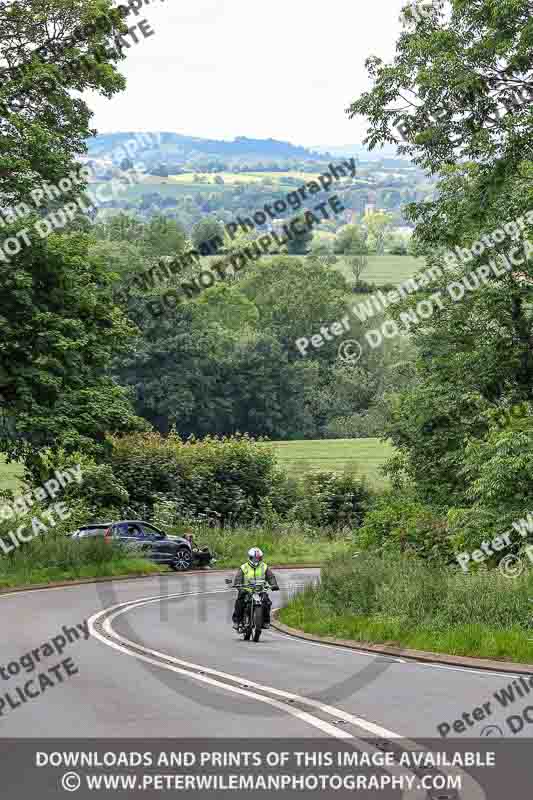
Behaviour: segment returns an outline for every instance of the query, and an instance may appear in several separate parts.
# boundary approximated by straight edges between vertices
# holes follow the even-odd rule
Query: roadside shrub
[[[509,421],[503,430],[493,430],[485,440],[473,440],[468,443],[466,450],[464,473],[469,485],[467,495],[475,504],[510,512],[517,516],[521,516],[524,508],[533,508],[533,430],[516,430],[512,427],[513,422]],[[527,416],[524,423],[529,424]]]
[[[82,484],[72,483],[67,485],[61,498],[69,505],[76,500],[83,501],[89,508],[92,513],[101,513],[105,509],[116,509],[122,507],[129,499],[129,493],[116,477],[110,465],[106,464],[87,463],[82,468]]]
[[[325,527],[357,527],[361,524],[370,502],[371,493],[364,479],[349,473],[337,473],[328,471],[308,472],[300,479],[300,487],[301,495],[292,512],[293,517],[314,526]]]
[[[113,449],[110,464],[118,481],[128,492],[130,505],[134,507],[144,504],[152,511],[155,505],[163,501],[174,503],[176,512],[193,519],[200,515],[218,520],[221,525],[251,520],[259,516],[265,499],[269,497],[274,505],[284,506],[282,481],[275,469],[275,458],[271,448],[255,447],[255,441],[247,436],[221,437],[207,437],[201,440],[190,439],[184,442],[174,433],[165,438],[156,433],[132,435],[113,440]]]
[[[490,540],[501,533],[505,531],[502,521],[502,516],[494,509],[476,508],[450,509],[447,514],[448,526],[450,537],[450,541],[453,551],[457,553],[466,551],[471,552],[478,549],[484,540]],[[477,566],[472,562],[472,567]],[[505,551],[504,555],[509,551]]]
[[[438,510],[425,505],[417,499],[406,494],[399,494],[395,492],[386,492],[379,497],[372,509],[366,516],[363,525],[357,535],[357,544],[364,549],[374,550],[380,553],[403,553],[417,556],[430,562],[449,563],[454,559],[454,550],[450,537],[445,516]]]
[[[175,452],[174,436],[166,439],[155,433],[140,435],[133,435],[112,439],[113,450],[110,459],[110,465],[115,476],[128,493],[130,502],[134,504],[145,504],[151,507],[157,495],[167,494],[180,496],[182,486],[182,470]]]

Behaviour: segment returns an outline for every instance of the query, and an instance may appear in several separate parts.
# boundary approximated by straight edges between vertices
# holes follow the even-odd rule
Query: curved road
[[[0,644],[0,665],[7,665],[61,633],[62,626],[74,627],[88,619],[92,636],[67,645],[61,657],[73,660],[79,672],[16,708],[4,708],[0,719],[1,737],[230,737],[254,737],[419,738],[439,737],[437,726],[454,720],[492,700],[490,718],[474,722],[462,736],[481,736],[488,723],[500,726],[507,737],[511,735],[504,727],[505,717],[524,708],[528,699],[518,700],[511,711],[497,708],[492,695],[518,676],[409,662],[297,640],[269,629],[258,644],[244,642],[230,627],[234,593],[223,584],[229,573],[211,572],[199,575],[183,575],[26,592],[0,596],[4,635]],[[282,587],[316,579],[318,570],[279,571],[278,576]],[[23,672],[0,682],[3,693],[36,674]],[[284,604],[287,590],[272,595],[274,605]],[[56,655],[47,658],[36,671],[60,662]],[[528,736],[527,724],[521,735]]]

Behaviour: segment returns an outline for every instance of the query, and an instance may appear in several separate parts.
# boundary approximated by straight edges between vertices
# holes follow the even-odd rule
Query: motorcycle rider
[[[263,552],[257,547],[251,547],[248,552],[248,561],[240,567],[234,578],[233,585],[236,587],[242,586],[256,580],[266,580],[271,587],[273,591],[278,591],[279,587],[275,576],[263,559]],[[233,627],[238,630],[243,617],[245,602],[248,593],[254,590],[250,588],[241,588],[236,599],[233,617]],[[270,619],[271,601],[266,594],[264,604],[265,616],[263,627],[268,628],[270,624]]]

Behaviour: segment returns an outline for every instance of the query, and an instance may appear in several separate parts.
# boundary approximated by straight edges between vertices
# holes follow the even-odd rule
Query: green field
[[[192,172],[169,176],[169,181],[180,183],[194,183],[194,177],[198,176],[205,180],[205,183],[196,183],[195,186],[208,185],[220,185],[215,183],[215,177],[221,177],[226,184],[247,183],[252,183],[259,182],[265,179],[271,180],[276,183],[283,182],[283,179],[288,178],[298,179],[303,183],[309,182],[317,177],[320,173],[311,173],[295,171],[288,171],[286,172],[269,172],[243,173],[221,172],[216,174],[192,173]],[[156,181],[161,179],[156,177]]]
[[[214,184],[184,183],[179,183],[173,182],[164,178],[154,178],[153,181],[134,184],[125,187],[123,192],[117,193],[116,197],[117,201],[126,200],[132,201],[138,199],[147,194],[153,193],[157,193],[164,197],[170,197],[177,198],[193,194],[199,192],[222,193],[231,190],[232,186],[227,186]],[[89,188],[94,192],[98,186],[108,186],[106,191],[109,196],[109,181],[91,183]]]
[[[358,474],[367,476],[373,486],[385,485],[385,479],[378,471],[380,466],[391,457],[393,451],[392,446],[372,437],[365,439],[339,439],[277,442],[267,443],[274,447],[280,465],[290,474],[296,477],[303,472],[310,470],[334,470],[341,471],[346,468],[355,470]]]
[[[20,483],[20,479],[23,473],[23,468],[20,464],[14,463],[6,464],[4,457],[0,455],[0,490],[7,489],[16,490]]]
[[[410,256],[386,255],[372,255],[368,256],[368,264],[361,277],[364,281],[380,283],[390,283],[397,284],[409,278],[417,271],[424,267],[424,260]],[[345,264],[340,257],[336,267],[350,282],[353,282],[353,278],[347,269]]]
[[[339,439],[275,442],[266,444],[274,447],[280,466],[284,467],[289,474],[296,476],[306,471],[323,469],[342,471],[345,467],[356,470],[358,474],[367,475],[373,485],[383,485],[386,481],[378,472],[379,467],[392,455],[392,447],[376,439],[368,438],[366,439]],[[17,489],[23,470],[20,464],[6,464],[4,459],[0,457],[0,489]]]
[[[298,187],[286,182],[286,178],[297,178],[303,184],[313,179],[316,175],[312,173],[285,172],[287,173],[248,173],[244,174],[220,173],[226,183],[222,184],[214,183],[214,175],[206,175],[196,174],[206,178],[206,182],[194,182],[195,173],[186,173],[167,177],[153,176],[144,176],[141,182],[130,185],[124,185],[124,191],[117,195],[118,200],[123,199],[134,200],[152,192],[158,192],[161,196],[178,198],[200,192],[221,193],[231,191],[236,184],[256,184],[266,178],[273,180],[275,185],[272,190],[287,192],[293,191]],[[107,186],[107,193],[109,193],[109,181],[96,181],[90,184],[89,188],[94,191],[100,186]]]

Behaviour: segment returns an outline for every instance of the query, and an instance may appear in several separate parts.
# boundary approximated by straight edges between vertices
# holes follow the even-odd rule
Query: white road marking
[[[402,659],[398,657],[383,654],[383,658],[412,666],[434,669],[444,669],[471,674],[477,674],[486,677],[493,676],[497,677],[514,678],[521,673],[511,672],[507,673],[459,666],[417,661],[413,659]],[[40,592],[63,591],[67,589],[73,589],[94,586],[98,584],[86,583],[69,586],[51,587],[43,589],[30,589],[20,592],[0,593],[0,600],[14,599],[29,594]],[[276,634],[309,645],[320,647],[326,647],[337,652],[344,650],[350,652],[350,648],[335,647],[326,643],[313,642],[276,631]],[[353,649],[351,653],[372,658],[378,658],[381,654],[368,651]],[[144,578],[140,579],[123,580],[119,583],[140,583],[144,580],[157,580],[161,575],[153,576],[148,575]],[[209,575],[222,575],[233,570],[219,570],[215,573]],[[186,596],[180,594],[167,596]],[[108,582],[114,582],[111,577]],[[106,581],[100,581],[105,586]]]
[[[515,678],[519,673],[506,673],[489,670],[484,670],[466,667],[419,661],[415,659],[402,659],[402,658],[365,650],[339,646],[335,646],[327,643],[315,642],[305,639],[301,639],[273,628],[272,632],[281,637],[310,645],[329,649],[337,652],[342,651],[372,658],[382,657],[385,660],[389,660],[394,663],[400,663],[416,667],[447,670],[477,674],[486,677],[494,676],[498,677]]]
[[[136,658],[153,664],[223,688],[227,690],[248,696],[260,702],[265,702],[299,718],[337,738],[353,738],[352,734],[337,728],[306,712],[300,711],[289,705],[207,677],[187,670],[194,669],[230,681],[244,683],[248,686],[284,699],[299,702],[335,718],[359,727],[373,735],[390,739],[403,738],[401,735],[337,708],[306,697],[257,683],[245,678],[208,667],[179,659],[162,652],[151,649],[123,637],[113,629],[112,622],[118,617],[137,607],[177,597],[193,596],[224,593],[226,589],[204,592],[192,592],[148,598],[119,604],[93,615],[88,622],[90,631],[93,636],[109,646]],[[107,634],[113,641],[103,636],[94,627],[102,617],[107,617],[102,625]],[[171,665],[154,660],[154,656],[171,662]],[[133,651],[129,648],[142,651],[145,655]],[[176,664],[189,669],[181,669]]]
[[[381,658],[392,663],[409,663],[404,659],[398,657],[385,654],[375,653],[371,651],[340,646],[336,646],[326,643],[312,641],[288,634],[275,628],[270,628],[275,638],[280,637],[285,639],[307,644],[328,649],[336,652],[343,651],[351,652],[357,655],[374,659]]]
[[[173,665],[178,664],[232,681],[245,681],[247,686],[287,699],[292,699],[339,719],[357,726],[381,738],[409,740],[399,734],[355,716],[335,707],[323,704],[315,700],[260,684],[234,675],[178,659],[167,654],[142,646],[123,637],[114,630],[111,623],[120,616],[138,607],[178,597],[194,596],[227,593],[227,589],[206,591],[181,593],[159,596],[118,604],[96,614],[88,620],[89,629],[94,636],[105,644],[123,653],[160,668],[166,669],[199,681],[252,699],[267,704],[287,713],[337,739],[355,739],[354,735],[329,724],[313,715],[282,702],[208,677],[204,674],[200,675]],[[444,766],[441,770],[445,774],[460,774],[463,782],[463,788],[473,800],[486,800],[486,792],[470,775],[457,768],[452,771]],[[394,765],[385,769],[392,774],[413,774],[411,770]],[[107,616],[102,625],[108,636],[112,637],[115,642],[102,635],[93,627],[99,620]],[[377,751],[370,743],[362,742],[360,749]],[[143,655],[128,649],[130,647],[141,650],[149,655]],[[162,658],[173,663],[162,663],[157,657]],[[403,793],[405,797],[414,795]],[[421,796],[415,791],[415,797]]]

